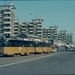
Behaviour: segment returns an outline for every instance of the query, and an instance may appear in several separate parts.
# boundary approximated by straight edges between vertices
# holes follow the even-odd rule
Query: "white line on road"
[[[55,54],[44,56],[39,57],[27,60],[16,62],[3,65],[0,65],[0,69],[2,67],[4,67],[12,65],[21,63],[34,60],[42,58],[51,56],[56,55],[57,55],[57,53]]]

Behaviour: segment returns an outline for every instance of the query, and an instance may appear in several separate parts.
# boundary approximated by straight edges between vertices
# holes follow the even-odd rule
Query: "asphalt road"
[[[58,75],[63,74],[75,74],[75,54],[70,52],[58,52],[56,53],[44,54],[32,55],[20,57],[21,56],[15,57],[4,57],[0,58],[0,75],[39,75],[44,74],[42,75],[56,74],[60,74]]]

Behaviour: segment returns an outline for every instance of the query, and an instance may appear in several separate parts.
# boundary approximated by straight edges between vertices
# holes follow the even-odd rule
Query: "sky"
[[[75,43],[75,0],[27,0],[29,1],[25,0],[26,1],[22,0],[24,1],[14,0],[16,1],[12,0],[7,0],[5,1],[0,1],[0,5],[9,4],[9,2],[12,2],[16,8],[17,9],[14,9],[15,16],[16,20],[14,21],[19,21],[17,20],[24,22],[24,21],[31,22],[33,18],[34,19],[39,18],[41,17],[44,21],[42,23],[42,28],[49,28],[51,26],[56,26],[54,25],[58,26],[58,34],[60,30],[66,30],[68,34],[69,33],[72,33],[73,35],[73,40]]]

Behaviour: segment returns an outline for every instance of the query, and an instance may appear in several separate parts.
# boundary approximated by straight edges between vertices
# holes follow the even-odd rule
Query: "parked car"
[[[75,49],[74,48],[70,48],[69,51],[74,52],[75,52]]]

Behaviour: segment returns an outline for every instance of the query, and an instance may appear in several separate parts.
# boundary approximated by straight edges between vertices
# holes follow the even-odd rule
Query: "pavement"
[[[46,75],[51,74],[60,74],[58,75],[63,74],[72,74],[70,75],[75,74],[75,54],[70,52],[55,52],[57,53],[43,54],[32,55],[26,56],[22,56],[10,57],[6,57],[0,58],[0,74],[3,75],[41,75],[41,74],[45,75],[48,74]]]

